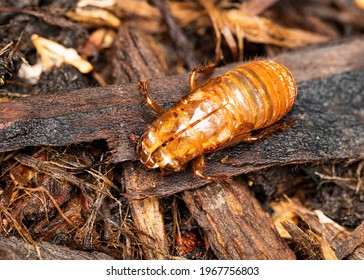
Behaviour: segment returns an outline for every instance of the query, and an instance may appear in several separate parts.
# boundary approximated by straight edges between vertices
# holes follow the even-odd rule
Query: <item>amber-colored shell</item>
[[[196,88],[183,98],[173,107],[151,124],[142,136],[137,151],[137,155],[148,168],[158,168],[170,170],[178,170],[189,161],[206,152],[212,152],[218,149],[240,141],[249,136],[251,131],[267,127],[281,119],[293,106],[297,93],[296,85],[292,75],[286,67],[274,61],[255,61],[236,67],[222,76],[213,78]]]

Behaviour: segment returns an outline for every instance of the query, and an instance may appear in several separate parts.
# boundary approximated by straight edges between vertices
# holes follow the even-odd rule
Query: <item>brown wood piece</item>
[[[285,220],[287,221],[282,222],[282,225],[285,230],[290,234],[292,238],[298,246],[298,250],[302,256],[306,259],[317,260],[324,259],[320,250],[319,242],[318,241],[315,237],[315,236],[307,234],[296,225],[292,222],[289,220]]]
[[[149,198],[139,199],[129,199],[134,224],[138,231],[139,237],[142,242],[144,254],[146,255],[146,259],[167,259],[169,255],[169,248],[165,230],[163,216],[161,212],[159,199],[154,197]],[[149,179],[141,183],[138,179],[138,172],[134,170],[133,165],[129,162],[124,164],[124,178],[127,195],[133,192],[133,190],[137,189],[139,190],[144,187],[150,188],[152,183]]]
[[[232,181],[223,186],[213,183],[197,190],[184,192],[182,196],[191,213],[204,231],[207,236],[210,245],[216,256],[220,259],[295,259],[295,255],[279,236],[268,214],[261,209],[259,203],[245,185]]]
[[[362,252],[363,251],[364,245],[364,220],[359,226],[355,228],[355,229],[347,238],[336,250],[336,254],[339,259],[341,259],[350,255],[354,252],[356,248],[361,247]]]
[[[120,27],[113,44],[112,49],[113,57],[110,69],[113,83],[117,84],[120,83],[136,82],[140,80],[144,80],[152,78],[163,77],[164,75],[164,71],[157,58],[150,46],[147,35],[140,30],[135,26],[129,24],[125,24]]]
[[[362,226],[359,226],[355,234],[351,235],[353,236],[349,238],[351,232],[333,221],[327,217],[323,215],[323,213],[314,212],[306,208],[295,198],[290,205],[293,210],[310,228],[314,232],[318,234],[327,240],[335,251],[338,258],[339,259],[347,254],[346,258],[352,260],[364,260],[364,244],[361,242],[362,238],[357,239],[356,234],[360,233],[361,235],[362,230]]]
[[[55,245],[47,242],[40,242],[36,244],[39,246],[40,252],[42,259],[49,260],[109,260],[113,259],[113,258],[103,253],[97,252],[91,252],[72,250],[64,246]],[[33,246],[27,243],[23,240],[14,236],[6,237],[0,234],[0,259],[5,260],[34,260],[39,259],[38,253]]]

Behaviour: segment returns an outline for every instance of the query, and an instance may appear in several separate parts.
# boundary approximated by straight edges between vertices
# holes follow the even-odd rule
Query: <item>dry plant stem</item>
[[[207,236],[211,248],[219,259],[295,259],[295,255],[279,236],[268,214],[263,211],[257,201],[248,189],[246,185],[242,185],[235,181],[225,183],[224,186],[214,183],[193,191],[187,191],[183,193],[183,198],[192,215],[202,228]]]
[[[173,41],[176,48],[177,54],[179,58],[185,62],[189,70],[191,70],[195,68],[198,61],[194,54],[194,48],[191,42],[184,33],[180,26],[172,15],[170,10],[165,0],[153,0],[152,2],[157,6],[166,23],[168,27],[169,35]]]
[[[92,236],[95,227],[95,223],[100,211],[100,209],[104,200],[106,196],[106,192],[108,192],[110,188],[110,186],[106,184],[100,184],[100,192],[97,192],[96,198],[92,206],[92,210],[86,222],[83,227],[78,234],[82,234],[82,242],[83,248],[87,249],[92,248],[93,244]]]
[[[94,189],[98,190],[93,184],[88,183],[74,175],[70,174],[70,173],[65,171],[61,168],[49,162],[41,161],[35,158],[24,154],[18,153],[13,157],[22,164],[29,167],[33,168],[38,172],[40,172],[51,175],[55,179],[63,180],[74,185],[88,189]],[[107,182],[111,184],[113,183]]]

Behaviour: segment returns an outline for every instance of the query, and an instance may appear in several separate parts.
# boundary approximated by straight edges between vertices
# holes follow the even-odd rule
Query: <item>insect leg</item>
[[[294,119],[287,122],[282,122],[284,121],[278,122],[277,122],[261,130],[257,134],[248,136],[242,141],[246,142],[252,142],[266,137],[269,136],[279,130],[283,131],[288,129],[289,128],[294,125],[295,121]]]
[[[148,92],[148,81],[139,81],[139,89],[140,93],[142,93],[145,100],[147,104],[158,116],[162,115],[165,111],[165,109],[160,105],[155,102],[150,96]]]
[[[207,75],[211,75],[215,68],[215,64],[214,64],[210,66],[203,66],[203,65],[196,68],[192,71],[190,75],[189,80],[190,91],[192,91],[197,85],[198,74],[203,73],[201,74]]]
[[[201,179],[202,179],[214,182],[222,182],[226,180],[227,178],[227,177],[222,175],[220,176],[207,176],[203,174],[203,170],[205,166],[204,156],[202,155],[199,156],[193,160],[192,165],[194,173],[195,176]]]
[[[202,155],[199,156],[193,160],[192,164],[193,166],[194,175],[199,178],[207,180],[211,180],[212,179],[208,176],[206,176],[203,174],[203,170],[205,166],[204,156]]]

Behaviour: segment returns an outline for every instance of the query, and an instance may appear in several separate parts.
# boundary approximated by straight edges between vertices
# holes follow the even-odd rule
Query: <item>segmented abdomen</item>
[[[223,76],[221,83],[217,88],[224,88],[232,103],[235,103],[236,112],[243,121],[255,124],[253,129],[258,129],[263,128],[272,124],[283,117],[292,107],[297,95],[296,86],[292,75],[287,68],[277,62],[269,61],[256,61],[234,68]]]

